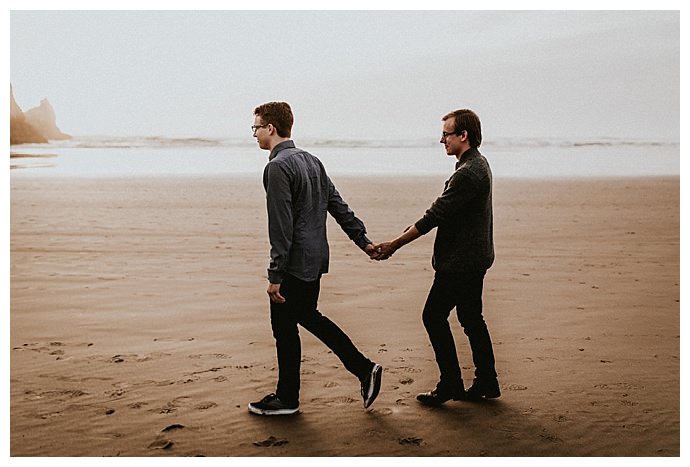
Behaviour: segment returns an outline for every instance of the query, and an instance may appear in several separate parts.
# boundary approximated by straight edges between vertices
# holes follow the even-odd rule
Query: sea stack
[[[12,85],[9,90],[11,95],[10,104],[10,144],[13,145],[17,144],[40,143],[47,143],[47,138],[45,137],[27,121],[26,116],[16,102],[13,95]]]
[[[27,122],[37,130],[43,136],[49,140],[66,140],[71,138],[71,136],[61,132],[56,123],[56,117],[54,109],[48,100],[49,99],[43,99],[38,107],[30,109],[24,113]]]

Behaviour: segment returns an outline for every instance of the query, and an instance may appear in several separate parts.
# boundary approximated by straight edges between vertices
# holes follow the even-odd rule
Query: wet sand
[[[326,347],[303,330],[302,414],[290,418],[264,418],[248,414],[246,404],[274,390],[277,373],[265,291],[268,248],[263,192],[259,175],[245,178],[11,179],[10,446],[12,456],[674,456],[680,455],[679,178],[572,180],[494,180],[496,262],[485,281],[485,316],[492,335],[503,397],[484,403],[451,402],[440,408],[420,407],[414,396],[433,387],[439,375],[420,315],[433,276],[430,260],[434,232],[405,247],[386,263],[369,261],[330,220],[331,270],[323,279],[319,309],[342,327],[363,352],[385,367],[381,394],[369,411],[362,408],[358,382]],[[333,177],[342,195],[365,223],[373,241],[387,240],[418,219],[443,186],[444,177],[360,179]],[[471,359],[466,339],[456,319],[451,319],[467,386],[471,381]]]

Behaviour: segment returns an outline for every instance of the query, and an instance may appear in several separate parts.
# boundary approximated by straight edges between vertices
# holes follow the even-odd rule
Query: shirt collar
[[[280,143],[274,147],[269,156],[269,161],[274,159],[281,150],[289,148],[295,148],[295,144],[292,140],[288,140]]]
[[[460,160],[457,161],[455,167],[456,170],[463,164],[468,160],[474,157],[479,154],[480,154],[477,148],[473,147],[471,147],[461,155]]]

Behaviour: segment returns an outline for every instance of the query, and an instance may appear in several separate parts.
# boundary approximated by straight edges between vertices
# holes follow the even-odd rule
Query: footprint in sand
[[[30,350],[35,350],[34,347],[40,344],[36,343],[25,343],[20,347],[14,347],[11,349],[17,351]]]
[[[56,411],[58,412],[53,412],[49,413],[39,414],[39,418],[42,419],[47,419],[55,417],[60,416],[63,414],[61,411]]]
[[[168,432],[176,430],[183,429],[185,426],[181,424],[171,424],[161,430],[161,432]]]
[[[501,426],[489,425],[489,428],[495,431],[505,433],[505,437],[511,439],[519,439],[518,433],[513,430],[509,427]]]
[[[398,441],[400,445],[402,445],[421,446],[423,442],[423,438],[413,437],[407,437],[403,438],[400,438]]]
[[[605,384],[597,384],[593,386],[598,389],[613,390],[635,390],[644,389],[644,386],[641,386],[629,383],[623,382],[617,382],[619,383]]]
[[[520,385],[516,384],[510,384],[506,386],[505,385],[504,389],[512,391],[521,391],[529,389],[525,386]]]
[[[159,358],[171,356],[172,354],[161,352],[154,352],[154,353],[142,355],[141,356],[137,355],[136,357],[136,361],[139,362],[145,362]]]
[[[563,440],[554,435],[550,433],[549,434],[546,430],[542,430],[544,431],[538,435],[542,440],[543,441],[553,443],[561,443],[562,441]]]
[[[318,403],[323,404],[329,407],[335,405],[347,404],[351,404],[357,402],[357,400],[351,397],[347,396],[339,396],[341,397],[328,398],[324,398],[320,397],[311,399],[311,403]]]
[[[288,443],[288,439],[279,439],[271,435],[270,437],[262,441],[256,441],[252,443],[258,447],[273,447],[282,446]]]
[[[212,358],[213,359],[229,359],[233,357],[231,356],[226,354],[218,353],[211,353],[207,354],[192,354],[187,356],[187,358],[192,359]]]
[[[118,354],[111,357],[107,360],[110,363],[125,363],[135,361],[140,363],[145,362],[164,357],[172,355],[168,353],[158,352],[147,354],[142,355],[134,354]],[[92,359],[98,357],[87,357]]]
[[[106,391],[105,394],[109,399],[113,399],[120,398],[128,392],[125,389],[121,388],[113,390],[109,391]]]
[[[37,393],[30,391],[25,394],[31,394],[34,399],[40,399],[45,398],[56,399],[61,401],[65,401],[69,399],[72,399],[84,396],[90,394],[79,389],[65,389],[61,390],[53,390],[45,391]]]
[[[155,410],[160,414],[169,414],[174,413],[177,411],[177,407],[171,406],[172,405],[167,405],[165,406]]]
[[[166,450],[172,448],[173,444],[175,443],[171,440],[167,439],[158,439],[150,444],[148,447],[150,449],[159,449]]]
[[[217,407],[218,404],[214,402],[210,401],[205,401],[198,404],[193,408],[196,410],[207,410],[212,408]]]
[[[58,341],[53,341],[48,343],[40,343],[36,342],[32,343],[25,343],[20,347],[13,347],[12,350],[19,351],[32,351],[40,353],[47,353],[56,356],[58,360],[61,360],[66,351],[62,349],[56,349],[56,347],[66,347],[70,346],[74,347],[85,346],[92,346],[94,343],[88,343],[68,344]]]
[[[177,412],[179,407],[185,405],[186,401],[191,398],[185,396],[180,397],[176,398],[169,402],[167,402],[165,406],[155,409],[150,410],[156,412],[160,414],[168,414]]]

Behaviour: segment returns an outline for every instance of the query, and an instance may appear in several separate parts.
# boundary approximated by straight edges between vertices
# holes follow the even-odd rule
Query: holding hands
[[[393,245],[393,241],[390,241],[377,244],[376,245],[372,244],[368,245],[366,251],[369,255],[370,259],[380,261],[385,260],[390,258],[397,249]]]
[[[407,227],[402,235],[394,240],[377,244],[368,244],[364,251],[369,255],[370,259],[380,261],[389,259],[399,248],[419,237],[421,234],[414,225],[412,225]]]

